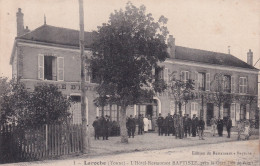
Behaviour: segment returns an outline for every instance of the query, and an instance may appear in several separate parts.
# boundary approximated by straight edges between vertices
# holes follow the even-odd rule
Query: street
[[[259,145],[259,140],[251,140],[245,141],[230,142],[214,144],[207,144],[196,146],[178,147],[170,149],[148,151],[125,153],[113,155],[107,155],[95,157],[85,157],[63,160],[53,160],[34,162],[30,162],[10,164],[5,165],[26,166],[36,166],[45,165],[52,166],[60,165],[64,166],[79,165],[101,165],[120,166],[124,165],[128,166],[130,165],[134,166],[153,165],[200,165],[232,166],[237,165],[246,166],[250,165],[255,166],[259,166],[259,154],[260,150]]]

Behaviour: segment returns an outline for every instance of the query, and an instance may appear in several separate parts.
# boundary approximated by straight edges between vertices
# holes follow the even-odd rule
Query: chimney
[[[168,49],[167,50],[170,56],[170,58],[176,58],[175,53],[175,38],[173,38],[173,35],[169,35],[169,37],[167,41],[168,47]]]
[[[23,35],[24,31],[24,26],[23,17],[23,13],[21,12],[21,8],[18,8],[18,12],[16,13],[17,19],[17,36],[19,36]]]
[[[247,63],[252,66],[253,64],[253,53],[250,48],[249,51],[247,54]]]

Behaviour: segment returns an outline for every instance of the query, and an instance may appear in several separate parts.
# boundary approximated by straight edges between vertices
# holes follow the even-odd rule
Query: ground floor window
[[[82,123],[81,108],[81,96],[70,96],[72,101],[72,103],[70,107],[69,111],[71,114],[71,123],[74,124],[80,124]]]
[[[137,105],[136,110],[137,108],[137,115],[141,115],[140,114],[144,116],[147,116],[151,118],[154,118],[158,116],[158,109],[157,100],[153,100],[151,103],[143,104],[141,104]]]
[[[246,105],[241,105],[240,108],[240,120],[246,119]]]
[[[114,105],[110,105],[104,106],[103,111],[104,109],[104,114],[102,114],[102,108],[99,108],[99,115],[102,116],[102,115],[104,116],[108,115],[106,116],[109,116],[111,121],[118,121],[119,117],[119,111],[120,107],[116,106],[118,105],[112,104]]]
[[[191,105],[191,113],[190,117],[192,118],[195,113],[196,117],[199,117],[199,112],[198,103],[194,102],[192,102]]]

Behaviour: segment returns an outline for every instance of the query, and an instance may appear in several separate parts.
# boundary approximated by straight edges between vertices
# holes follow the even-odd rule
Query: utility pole
[[[83,0],[79,0],[79,17],[80,23],[79,42],[80,48],[81,66],[81,109],[82,121],[82,125],[83,147],[82,152],[84,153],[88,153],[90,147],[89,142],[88,124],[88,120],[86,116],[86,103],[85,78],[85,64],[84,45],[84,15],[83,4]]]

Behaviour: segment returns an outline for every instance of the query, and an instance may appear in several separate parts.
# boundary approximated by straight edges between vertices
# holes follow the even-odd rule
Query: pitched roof
[[[256,68],[250,65],[234,56],[230,54],[228,54],[216,52],[209,51],[196,49],[185,47],[180,46],[176,46],[175,49],[176,60],[177,59],[191,61],[204,63],[211,64],[221,65],[238,67],[252,69],[256,69]]]
[[[19,37],[16,38],[21,39],[48,43],[65,45],[71,46],[74,46],[79,47],[79,31],[77,30],[70,29],[58,27],[56,27],[44,24],[38,28],[30,32]],[[94,38],[95,38],[95,34],[91,32],[85,32],[84,36],[85,46],[89,48],[92,43]]]
[[[256,68],[233,56],[229,54],[215,52],[184,47],[180,46],[176,46],[175,51],[176,59],[191,61],[212,64],[230,66],[245,68],[250,69],[256,69]],[[79,47],[79,31],[71,29],[56,27],[44,24],[38,28],[32,31],[17,38],[18,39],[23,39],[33,41],[43,42],[47,43],[64,45],[69,46],[74,46]],[[96,34],[92,32],[85,32],[84,36],[85,38],[85,47],[90,47],[96,37]]]

